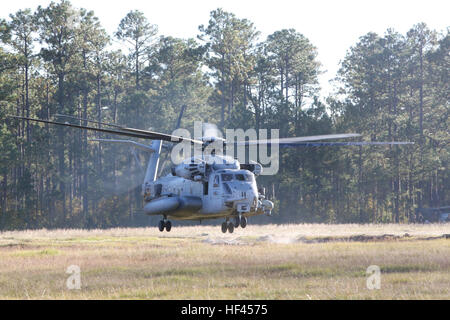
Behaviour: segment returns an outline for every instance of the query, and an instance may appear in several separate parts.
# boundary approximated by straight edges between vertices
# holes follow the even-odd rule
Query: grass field
[[[450,299],[450,224],[410,225],[346,225],[300,224],[278,226],[274,225],[258,226],[250,225],[245,229],[237,228],[233,234],[222,234],[219,226],[174,227],[170,233],[161,233],[155,228],[92,230],[43,230],[0,233],[0,299]],[[381,268],[381,289],[368,290],[366,283],[368,276],[365,271],[372,264]],[[65,272],[70,265],[80,266],[81,289],[69,290],[65,284],[70,275]]]

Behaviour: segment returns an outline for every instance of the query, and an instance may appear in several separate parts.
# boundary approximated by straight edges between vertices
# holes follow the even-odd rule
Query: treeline
[[[108,35],[92,11],[75,8],[66,0],[33,11],[27,9],[11,14],[8,20],[0,21],[0,229],[71,227],[103,227],[127,225],[142,205],[140,191],[143,175],[136,157],[143,163],[145,155],[130,153],[128,149],[115,145],[91,143],[89,139],[107,136],[79,130],[37,124],[5,118],[10,114],[81,123],[75,120],[56,116],[62,114],[171,133],[182,105],[188,106],[181,123],[184,128],[191,128],[194,120],[217,123],[220,128],[278,128],[281,137],[323,134],[338,132],[359,132],[366,141],[414,141],[415,145],[393,146],[305,147],[281,151],[280,174],[257,179],[277,205],[273,222],[300,221],[333,222],[394,222],[415,221],[414,209],[423,206],[448,205],[449,185],[448,157],[449,69],[449,35],[430,30],[425,24],[416,24],[405,36],[388,29],[383,36],[372,33],[362,36],[344,58],[335,82],[340,91],[324,99],[319,98],[318,76],[321,71],[316,48],[305,36],[293,29],[278,30],[262,41],[252,22],[220,9],[211,12],[208,24],[200,26],[197,39],[181,39],[161,35],[140,11],[131,11],[122,19],[113,35]]]

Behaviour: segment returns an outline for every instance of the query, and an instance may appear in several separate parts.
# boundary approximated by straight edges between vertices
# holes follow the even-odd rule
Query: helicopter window
[[[216,187],[220,186],[219,185],[219,175],[216,175],[214,178],[214,182],[213,186]]]
[[[222,179],[223,182],[232,181],[233,177],[233,175],[231,174],[223,174],[221,175]]]
[[[223,187],[225,191],[225,193],[230,194],[232,194],[232,191],[230,187],[227,183],[223,183]]]
[[[252,175],[250,174],[237,174],[235,175],[237,180],[240,181],[252,181]]]

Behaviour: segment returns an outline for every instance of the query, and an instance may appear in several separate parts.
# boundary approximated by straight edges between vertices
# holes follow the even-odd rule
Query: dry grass
[[[303,224],[298,225],[249,226],[244,230],[237,228],[233,234],[222,234],[219,226],[176,227],[169,233],[161,233],[154,228],[94,230],[44,230],[0,233],[0,299],[302,299],[450,299],[450,239],[441,236],[450,233],[450,224],[420,225],[341,225]],[[81,267],[81,290],[68,290],[65,283],[69,275],[64,272],[70,264]],[[381,269],[381,290],[368,290],[366,270],[369,265],[378,265]]]

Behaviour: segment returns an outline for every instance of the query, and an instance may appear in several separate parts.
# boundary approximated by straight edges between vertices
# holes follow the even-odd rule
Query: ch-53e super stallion
[[[263,214],[270,215],[275,205],[265,197],[263,189],[257,189],[256,177],[261,173],[263,168],[261,164],[254,161],[247,163],[241,163],[233,157],[220,155],[213,152],[206,154],[202,153],[209,145],[219,140],[226,146],[228,142],[216,136],[204,136],[198,139],[127,127],[119,125],[68,116],[77,120],[79,124],[73,124],[66,121],[55,121],[16,116],[10,116],[15,118],[49,124],[59,125],[140,139],[153,140],[149,145],[132,140],[94,139],[92,141],[120,143],[129,145],[150,154],[144,180],[142,186],[142,193],[144,201],[143,212],[148,215],[161,215],[162,219],[157,223],[160,231],[170,231],[172,227],[170,219],[179,220],[188,220],[225,219],[221,226],[222,233],[232,233],[236,227],[246,228],[248,217]],[[231,142],[245,146],[262,144],[275,145],[282,147],[343,145],[390,144],[406,144],[410,142],[323,142],[322,140],[349,138],[359,136],[359,134],[348,133],[346,134],[334,134],[304,137],[238,141]],[[177,143],[188,143],[201,149],[201,155],[186,158],[180,163],[172,168],[170,173],[165,176],[157,177],[162,151],[170,151]],[[88,122],[104,125],[109,128],[88,126]],[[177,124],[178,128],[181,119],[182,111]]]

